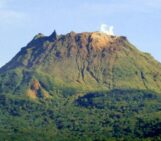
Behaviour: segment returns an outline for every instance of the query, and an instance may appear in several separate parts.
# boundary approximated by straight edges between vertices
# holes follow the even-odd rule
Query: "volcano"
[[[2,140],[22,141],[24,140],[37,141],[35,140],[56,141],[80,141],[87,141],[125,140],[140,140],[157,140],[161,139],[161,64],[154,59],[150,54],[139,51],[135,46],[131,44],[125,36],[116,36],[110,35],[100,32],[87,32],[79,33],[71,32],[65,35],[57,35],[55,30],[50,36],[46,36],[41,33],[37,35],[24,47],[18,53],[14,58],[0,69],[0,132],[0,136]]]

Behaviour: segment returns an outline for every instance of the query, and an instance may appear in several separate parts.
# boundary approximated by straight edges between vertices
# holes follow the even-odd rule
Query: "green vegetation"
[[[108,92],[96,92],[88,93],[83,96],[73,97],[73,94],[64,96],[54,93],[58,97],[46,100],[41,99],[34,101],[24,98],[16,96],[15,97],[8,95],[0,95],[0,129],[1,133],[0,134],[1,140],[16,141],[26,141],[24,140],[37,141],[41,140],[50,141],[60,141],[58,140],[67,141],[84,141],[84,140],[88,141],[99,140],[97,141],[120,140],[148,140],[148,141],[161,139],[161,96],[155,93],[141,90],[123,90],[118,89]]]
[[[10,62],[0,69],[0,141],[90,141],[161,141],[161,65],[148,54],[143,53],[137,50],[134,46],[129,43],[125,37],[106,37],[99,33],[85,33],[77,34],[73,32],[66,35],[57,35],[55,31],[51,36],[47,37],[41,34],[39,34],[10,61]]]

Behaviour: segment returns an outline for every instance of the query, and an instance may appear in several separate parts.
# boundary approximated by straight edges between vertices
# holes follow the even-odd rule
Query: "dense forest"
[[[28,100],[21,97],[16,96],[4,95],[0,95],[0,134],[1,140],[8,141],[24,141],[28,140],[33,141],[43,141],[41,140],[50,141],[111,141],[125,141],[130,141],[139,140],[152,141],[161,140],[161,96],[158,94],[151,91],[120,89],[116,89],[108,92],[91,92],[84,95],[84,96],[80,94],[76,96],[72,90],[66,94],[62,94],[56,93],[52,99],[45,100],[40,98],[39,100],[35,101]]]

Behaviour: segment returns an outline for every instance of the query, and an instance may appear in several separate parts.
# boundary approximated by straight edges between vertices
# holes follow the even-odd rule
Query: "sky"
[[[114,34],[119,35],[127,36],[128,40],[133,44],[139,49],[144,52],[149,52],[156,59],[161,62],[161,0],[98,0],[0,0],[0,67],[7,63],[10,59],[14,57],[18,51],[28,43],[38,33],[42,33],[46,35],[50,35],[55,29],[58,34],[65,34],[71,31],[79,32],[90,31],[98,31],[101,24],[106,24],[114,27]]]

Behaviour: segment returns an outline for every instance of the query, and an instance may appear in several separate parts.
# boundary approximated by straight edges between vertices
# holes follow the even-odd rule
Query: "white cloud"
[[[9,6],[10,3],[9,2],[11,1],[7,0],[0,0],[0,24],[11,24],[21,22],[24,20],[25,20],[25,14],[21,12],[10,9]]]
[[[100,26],[100,30],[99,31],[108,35],[114,35],[113,29],[115,28],[113,26],[109,26],[105,24],[103,24]]]
[[[25,15],[22,14],[24,13],[20,13],[15,11],[9,10],[0,10],[0,22],[9,23],[17,22],[18,21],[22,21],[23,20]]]

